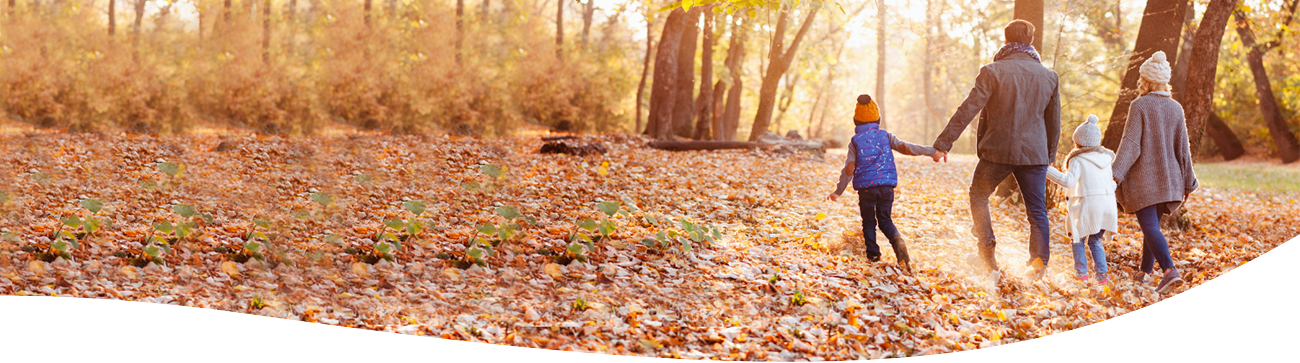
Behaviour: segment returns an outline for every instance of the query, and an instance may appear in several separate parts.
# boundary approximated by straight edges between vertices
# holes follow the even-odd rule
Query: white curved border
[[[658,359],[545,350],[447,340],[329,326],[206,309],[101,299],[0,296],[0,361],[233,361],[349,361],[353,362],[383,360],[469,362],[494,361],[519,362],[624,362],[667,361]],[[1095,361],[1119,359],[1125,361],[1297,361],[1300,353],[1294,345],[1300,336],[1300,236],[1221,276],[1147,308],[1086,327],[1020,343],[979,350],[904,359],[918,362]]]

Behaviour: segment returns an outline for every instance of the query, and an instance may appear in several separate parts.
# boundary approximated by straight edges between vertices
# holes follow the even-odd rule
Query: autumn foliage
[[[666,357],[741,359],[859,359],[944,353],[1022,341],[1095,323],[1159,302],[1163,297],[1125,277],[1137,268],[1141,236],[1133,217],[1123,216],[1118,237],[1105,244],[1113,283],[1101,286],[1078,283],[1072,276],[1062,205],[1054,209],[1051,270],[1045,280],[1027,281],[1026,231],[1019,206],[1007,200],[992,207],[1006,276],[991,278],[965,261],[973,249],[964,183],[976,160],[957,156],[948,165],[909,157],[898,159],[900,177],[894,218],[910,243],[914,273],[903,273],[891,262],[869,263],[864,256],[858,215],[852,202],[824,203],[819,198],[832,188],[840,164],[796,155],[749,150],[675,153],[646,148],[643,136],[612,135],[595,138],[609,149],[605,155],[583,157],[535,153],[542,143],[531,137],[484,140],[453,136],[167,137],[34,133],[0,137],[0,276],[0,294],[107,298],[202,307],[328,324],[529,347]],[[1240,266],[1298,233],[1300,204],[1287,194],[1258,194],[1208,187],[1194,193],[1184,214],[1167,231],[1174,257],[1190,288]],[[75,238],[77,247],[56,244]]]
[[[582,49],[567,45],[572,55],[561,61],[554,58],[555,43],[546,35],[547,19],[505,9],[487,17],[467,17],[462,61],[457,62],[455,12],[441,1],[377,2],[368,16],[359,1],[235,1],[227,14],[222,2],[198,1],[175,6],[198,6],[198,22],[167,4],[162,11],[149,9],[138,32],[128,16],[133,0],[116,0],[119,14],[115,35],[109,35],[102,8],[25,1],[0,27],[0,107],[10,118],[41,127],[65,130],[179,134],[198,126],[237,127],[268,134],[311,135],[332,124],[404,134],[449,130],[467,134],[502,134],[526,122],[552,127],[566,120],[577,130],[600,131],[620,129],[632,119],[627,116],[637,62],[624,56],[625,45],[605,37]],[[268,19],[262,11],[266,3],[273,7]]]

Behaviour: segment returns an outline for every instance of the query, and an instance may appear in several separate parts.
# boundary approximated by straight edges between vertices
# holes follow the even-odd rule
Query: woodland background
[[[1227,20],[1214,69],[1208,136],[1198,151],[1231,159],[1245,153],[1288,161],[1298,159],[1300,75],[1295,58],[1294,1],[1072,0],[1068,1],[946,0],[813,2],[743,1],[676,3],[629,0],[548,1],[544,0],[354,0],[184,0],[7,0],[0,4],[0,115],[31,126],[76,131],[178,134],[226,127],[269,134],[312,135],[346,128],[398,133],[453,132],[468,135],[510,135],[530,125],[584,132],[644,132],[663,139],[670,136],[657,125],[672,125],[672,134],[687,138],[752,139],[754,126],[782,134],[795,129],[808,138],[845,139],[851,131],[852,100],[862,92],[882,98],[886,126],[909,141],[929,143],[967,92],[980,65],[988,63],[1002,42],[1001,27],[1022,9],[1042,8],[1039,42],[1044,64],[1061,74],[1065,131],[1091,114],[1122,120],[1121,90],[1131,56],[1168,48],[1185,69],[1197,29],[1209,14]],[[958,143],[958,152],[971,151],[971,140]]]

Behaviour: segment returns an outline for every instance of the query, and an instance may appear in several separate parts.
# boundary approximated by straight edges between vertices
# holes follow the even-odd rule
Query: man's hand
[[[825,199],[833,202],[838,200],[836,199],[840,196],[834,193],[830,193]]]
[[[932,157],[933,161],[936,162],[940,162],[941,160],[946,163],[946,158],[947,152],[943,151],[936,151],[936,152]]]

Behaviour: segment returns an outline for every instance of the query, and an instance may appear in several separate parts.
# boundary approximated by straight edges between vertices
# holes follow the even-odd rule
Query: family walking
[[[875,237],[877,225],[889,241],[901,268],[911,270],[905,240],[892,221],[891,211],[899,175],[894,163],[892,151],[915,156],[929,156],[936,162],[943,161],[957,139],[977,115],[980,119],[976,132],[978,161],[969,188],[970,213],[978,249],[978,260],[990,271],[997,271],[996,241],[989,209],[989,198],[999,183],[1010,175],[1017,179],[1029,224],[1029,262],[1032,280],[1044,277],[1051,257],[1049,217],[1045,199],[1046,184],[1049,179],[1067,189],[1067,219],[1076,276],[1080,281],[1109,282],[1103,239],[1105,231],[1117,232],[1119,208],[1137,217],[1143,236],[1143,251],[1138,272],[1132,278],[1143,284],[1159,279],[1156,290],[1164,295],[1183,283],[1160,228],[1160,216],[1174,212],[1196,187],[1182,106],[1169,95],[1170,66],[1163,52],[1157,52],[1141,65],[1137,99],[1131,104],[1120,147],[1114,152],[1100,146],[1102,136],[1096,116],[1091,115],[1070,135],[1075,147],[1064,159],[1064,172],[1053,167],[1061,134],[1059,84],[1057,73],[1043,66],[1033,45],[1034,25],[1024,20],[1014,20],[1004,28],[1005,43],[991,63],[981,67],[973,87],[931,147],[908,143],[880,128],[877,101],[865,94],[858,97],[854,116],[855,130],[837,188],[827,199],[836,200],[850,183],[857,192],[868,259],[878,262],[881,253]],[[1088,255],[1092,257],[1092,276],[1089,272]],[[1153,265],[1158,263],[1161,270],[1157,275]]]

